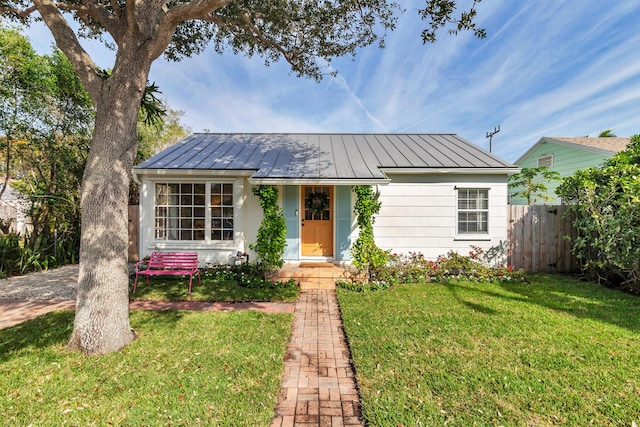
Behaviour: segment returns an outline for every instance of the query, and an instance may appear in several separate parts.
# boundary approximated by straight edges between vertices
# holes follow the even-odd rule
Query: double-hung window
[[[488,194],[488,189],[472,189],[458,188],[457,221],[457,230],[458,234],[488,234],[489,203]]]
[[[234,217],[233,184],[222,182],[211,182],[207,183],[155,183],[155,240],[196,241],[223,241],[234,240]]]

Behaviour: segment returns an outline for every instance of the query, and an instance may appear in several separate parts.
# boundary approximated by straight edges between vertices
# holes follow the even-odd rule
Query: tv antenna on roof
[[[500,125],[496,126],[493,131],[489,132],[486,133],[486,138],[489,138],[490,140],[490,154],[492,151],[492,140],[493,136],[499,132],[500,132]]]

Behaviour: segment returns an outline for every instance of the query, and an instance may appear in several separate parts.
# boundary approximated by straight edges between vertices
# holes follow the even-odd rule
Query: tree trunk
[[[74,328],[67,347],[88,354],[103,354],[119,350],[134,340],[134,333],[129,324],[128,229],[128,195],[130,176],[136,152],[136,126],[140,102],[150,67],[150,61],[140,61],[145,55],[136,54],[126,56],[121,48],[112,75],[105,82],[96,106],[96,122],[82,184],[81,199],[82,218],[81,229],[80,264]]]

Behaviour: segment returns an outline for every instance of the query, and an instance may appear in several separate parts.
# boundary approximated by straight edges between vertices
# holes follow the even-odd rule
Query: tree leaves
[[[575,175],[564,179],[556,191],[568,203],[576,217],[573,225],[578,229],[579,237],[574,242],[574,251],[583,264],[585,270],[593,280],[619,286],[627,289],[640,290],[640,135],[635,135],[626,149],[607,161],[602,168],[593,168],[577,171]]]
[[[522,168],[520,173],[508,177],[509,186],[517,190],[513,195],[522,197],[527,200],[527,205],[537,202],[538,197],[547,201],[551,198],[546,194],[547,188],[543,180],[547,182],[560,179],[560,175],[558,172],[549,170],[545,167],[538,167],[534,168]]]

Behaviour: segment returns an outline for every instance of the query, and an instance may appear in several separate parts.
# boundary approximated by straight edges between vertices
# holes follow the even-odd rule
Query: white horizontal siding
[[[397,253],[420,252],[431,260],[452,251],[464,254],[469,253],[471,244],[487,250],[506,247],[507,233],[507,191],[506,176],[484,176],[414,177],[423,182],[411,182],[411,176],[390,177],[392,181],[388,186],[378,188],[380,192],[381,210],[374,223],[374,235],[377,243],[381,248]],[[457,235],[457,211],[456,207],[457,193],[456,187],[463,188],[487,188],[489,192],[489,233],[480,235]],[[504,258],[494,261],[504,263]]]

